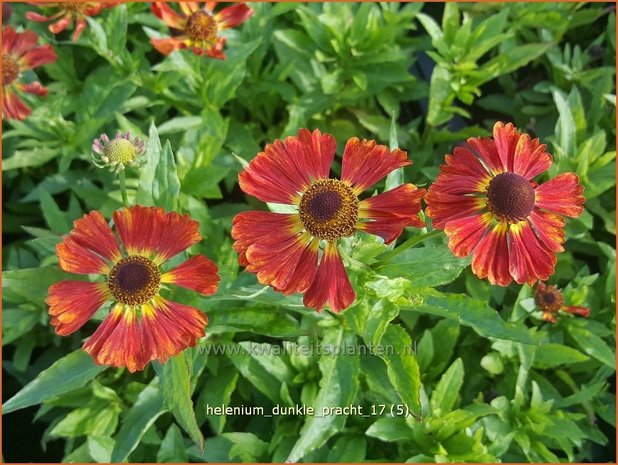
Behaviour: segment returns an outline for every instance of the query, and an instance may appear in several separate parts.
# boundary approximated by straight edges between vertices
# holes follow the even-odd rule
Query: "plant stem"
[[[123,203],[125,208],[128,208],[129,206],[128,198],[126,190],[125,175],[125,170],[121,170],[119,174],[119,179],[120,187],[122,198]]]
[[[441,232],[440,230],[434,230],[425,234],[414,236],[407,240],[391,251],[385,253],[381,256],[380,263],[384,264],[388,262],[406,250],[422,242],[427,239],[435,236]]]

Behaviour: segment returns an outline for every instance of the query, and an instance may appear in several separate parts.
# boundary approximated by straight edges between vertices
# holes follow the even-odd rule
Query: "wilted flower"
[[[239,213],[233,220],[232,236],[236,241],[233,246],[239,254],[239,262],[257,275],[258,281],[286,294],[304,292],[304,305],[320,310],[327,303],[336,313],[350,306],[356,297],[337,248],[338,239],[352,235],[356,231],[362,231],[382,237],[387,244],[394,241],[406,226],[423,227],[424,223],[417,217],[421,209],[420,200],[426,191],[411,184],[405,184],[378,195],[361,200],[357,197],[393,170],[411,164],[405,151],[397,149],[390,151],[388,147],[354,137],[348,140],[343,154],[341,179],[330,178],[329,174],[336,150],[336,141],[332,135],[301,128],[297,137],[290,137],[266,146],[239,175],[240,186],[243,191],[265,202],[293,205],[298,211],[289,214],[255,211]],[[322,241],[327,242],[320,255],[320,245]]]
[[[92,149],[94,153],[92,155],[93,163],[100,168],[109,167],[110,171],[118,173],[123,170],[126,166],[135,167],[141,166],[145,161],[145,142],[138,137],[135,137],[132,142],[130,132],[124,134],[118,133],[111,141],[107,134],[103,134],[97,139],[93,141]]]
[[[203,255],[196,255],[168,271],[162,271],[160,267],[165,262],[201,240],[197,222],[175,212],[166,213],[162,208],[136,206],[113,213],[113,218],[116,231],[122,242],[124,253],[107,222],[99,211],[90,212],[74,223],[74,228],[56,248],[59,264],[64,271],[85,275],[96,274],[105,278],[105,282],[63,281],[50,286],[47,301],[51,322],[60,336],[69,335],[81,328],[107,300],[114,302],[111,311],[84,346],[84,350],[91,354],[98,365],[126,366],[132,372],[143,369],[148,362],[155,359],[163,363],[170,357],[195,344],[198,338],[203,337],[208,318],[195,308],[162,298],[159,291],[166,284],[173,284],[196,291],[204,295],[215,294],[218,284],[217,266]]]
[[[226,41],[225,37],[217,37],[220,31],[238,26],[252,16],[254,10],[245,4],[241,3],[226,7],[215,13],[216,2],[206,2],[202,9],[197,2],[178,2],[181,13],[176,12],[166,2],[152,2],[152,10],[167,26],[181,32],[171,38],[151,39],[152,45],[160,52],[167,55],[177,50],[191,48],[196,55],[201,55],[205,54],[210,57],[221,59],[226,59],[223,50]]]
[[[55,61],[58,57],[50,45],[37,45],[38,37],[34,32],[26,30],[22,33],[17,32],[8,24],[2,30],[2,83],[3,89],[2,108],[3,118],[24,120],[31,112],[30,108],[20,99],[19,93],[29,93],[41,96],[47,95],[48,90],[38,82],[23,83],[19,81],[23,72]]]
[[[505,286],[512,282],[534,284],[537,280],[547,280],[553,273],[557,258],[555,253],[563,251],[565,221],[562,216],[576,217],[582,213],[585,200],[579,179],[574,173],[564,173],[538,186],[532,179],[547,170],[552,165],[552,158],[538,139],[532,140],[527,134],[519,133],[513,125],[497,122],[493,129],[493,138],[469,138],[465,147],[456,147],[451,155],[446,155],[446,164],[441,166],[439,174],[431,186],[425,199],[427,204],[426,215],[432,219],[435,228],[444,230],[449,239],[448,246],[456,256],[462,257],[473,254],[472,271],[480,278],[487,277],[490,283]]]
[[[52,7],[55,11],[49,16],[45,16],[35,12],[26,12],[26,18],[33,21],[42,22],[56,21],[49,25],[48,29],[54,34],[58,34],[65,30],[68,26],[75,22],[75,26],[72,38],[73,42],[77,41],[82,32],[87,26],[86,16],[96,16],[107,4],[100,2],[61,2],[37,3],[37,5],[45,7]]]
[[[555,285],[548,286],[540,281],[536,287],[534,299],[537,306],[543,313],[542,320],[548,322],[555,323],[557,322],[556,317],[558,311],[561,311],[585,317],[589,317],[589,309],[584,307],[574,306],[568,306],[564,305],[564,298],[562,294]]]

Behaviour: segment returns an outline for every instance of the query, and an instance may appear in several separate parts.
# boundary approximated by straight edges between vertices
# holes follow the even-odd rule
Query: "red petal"
[[[104,3],[96,2],[91,3],[84,9],[83,14],[87,16],[95,16],[100,13],[103,8],[111,8],[119,4],[124,2],[117,0],[116,1]]]
[[[144,349],[144,357],[146,361],[155,360],[165,363],[169,358],[178,354],[183,350],[196,344],[197,340],[205,335],[205,328],[208,323],[208,319],[205,314],[192,307],[156,297],[153,305],[147,304],[142,307],[141,334]]]
[[[226,37],[219,37],[215,45],[211,47],[206,50],[206,55],[209,57],[222,60],[226,60],[226,56],[223,51],[224,47],[226,43]],[[198,55],[202,54],[204,52],[198,48],[194,48],[194,53]],[[199,49],[199,54],[198,52]]]
[[[495,141],[490,138],[470,138],[466,141],[469,146],[476,154],[489,172],[494,175],[506,171],[506,168],[501,160],[497,150]]]
[[[520,144],[524,145],[521,151],[516,153],[514,159],[514,172],[524,177],[529,180],[546,171],[552,166],[552,156],[545,151],[546,145],[540,143],[538,139],[531,140],[527,134],[523,134],[520,139]]]
[[[122,257],[118,243],[113,233],[103,215],[98,211],[92,211],[74,222],[74,227],[69,236],[82,246],[95,252],[110,261],[115,262],[119,261]]]
[[[327,304],[333,311],[338,312],[350,306],[353,302],[355,298],[355,293],[350,282],[335,243],[328,242],[314,280],[305,293],[304,298],[305,307],[314,308],[319,311]]]
[[[220,278],[217,274],[218,268],[213,262],[203,255],[196,255],[161,276],[161,282],[173,284],[199,292],[204,295],[210,295],[216,292]]]
[[[233,220],[231,235],[235,241],[233,245],[234,250],[239,253],[239,263],[245,267],[248,263],[245,254],[247,250],[251,245],[258,244],[275,244],[286,240],[286,238],[295,237],[300,231],[298,214],[284,214],[268,212],[253,211],[239,213]]]
[[[557,321],[557,320],[554,314],[550,312],[543,312],[542,319],[543,321],[552,323],[556,323]]]
[[[48,29],[54,34],[58,34],[65,30],[72,22],[72,17],[70,14],[66,14],[68,15],[63,16],[60,20],[48,26]]]
[[[177,2],[185,16],[189,16],[194,13],[198,11],[200,7],[198,2],[188,1]],[[212,9],[209,9],[209,12],[212,12]]]
[[[383,238],[386,244],[390,243],[401,235],[404,227],[409,226],[420,228],[424,227],[425,223],[419,219],[418,214],[421,209],[420,199],[424,196],[426,190],[417,188],[414,184],[404,184],[381,194],[361,201],[359,207],[359,218],[372,220],[370,222],[357,222],[357,228],[366,232],[377,235]]]
[[[395,169],[412,164],[407,157],[407,153],[399,149],[391,151],[385,145],[378,145],[375,141],[361,140],[354,137],[349,139],[344,150],[342,162],[342,170],[341,179],[351,184],[356,195],[362,192],[383,178]]]
[[[48,17],[35,12],[30,11],[25,13],[25,15],[28,20],[39,22],[46,22],[50,21],[55,18],[52,16]]]
[[[318,130],[310,132],[306,129],[301,129],[296,137],[289,136],[283,141],[277,140],[266,146],[264,152],[260,152],[250,163],[248,167],[239,174],[239,183],[243,191],[263,201],[287,204],[299,202],[299,194],[308,187],[314,179],[328,178],[329,170],[336,148],[336,140],[329,134],[323,134]]]
[[[259,282],[266,285],[271,285],[277,290],[285,294],[289,294],[297,292],[304,292],[312,282],[318,266],[318,260],[319,240],[312,239],[309,234],[298,234],[267,243],[256,244],[249,247],[246,253],[246,257],[248,262],[247,271],[256,273]]]
[[[509,270],[515,281],[520,284],[527,283],[532,286],[538,279],[545,281],[553,274],[556,261],[556,256],[542,244],[539,241],[528,222],[524,221],[510,226],[509,235],[511,241]]]
[[[86,28],[87,24],[86,20],[84,18],[80,18],[76,20],[76,23],[75,28],[72,36],[72,40],[73,42],[77,42],[81,34],[85,28]]]
[[[88,341],[84,345],[84,350],[92,355],[96,364],[118,367],[126,367],[131,372],[142,370],[148,361],[143,352],[143,345],[141,340],[140,325],[135,308],[119,304],[110,313]]]
[[[19,97],[16,93],[10,90],[10,88],[5,88],[4,91],[2,103],[3,116],[7,119],[12,119],[23,120],[31,114],[31,110]]]
[[[102,258],[88,249],[79,244],[71,235],[64,237],[63,241],[56,246],[56,253],[58,257],[60,267],[65,271],[72,273],[83,274],[107,274],[110,270],[110,265]]]
[[[49,286],[48,295],[46,302],[49,307],[49,313],[52,318],[51,323],[55,327],[57,334],[64,336],[68,335],[76,331],[84,325],[96,312],[111,295],[105,283],[96,283],[81,281],[62,281]]]
[[[576,306],[562,306],[561,310],[571,314],[580,315],[578,316],[588,317],[590,312],[588,308]]]
[[[37,34],[30,30],[26,30],[21,33],[16,33],[10,48],[9,51],[13,56],[18,57],[22,55],[29,50],[37,46],[38,38]]]
[[[151,5],[151,9],[156,16],[163,20],[164,23],[169,27],[179,30],[184,30],[187,20],[188,19],[180,15],[170,7],[167,3],[163,2],[153,2]]]
[[[456,147],[452,155],[445,155],[446,164],[440,166],[440,171],[437,177],[433,183],[434,188],[444,193],[457,195],[460,194],[484,193],[491,177],[488,172],[475,155],[469,150],[465,148]]]
[[[235,27],[243,23],[253,15],[254,10],[243,3],[241,3],[224,8],[216,15],[220,28],[226,29]]]
[[[32,83],[25,84],[21,83],[17,84],[18,89],[24,92],[29,93],[40,96],[46,96],[48,93],[48,88],[44,87],[38,82],[30,82]]]
[[[12,52],[18,37],[18,34],[12,26],[8,25],[3,27],[2,36],[2,48],[3,54],[11,54]]]
[[[522,155],[519,152],[523,151],[522,135],[517,132],[517,128],[511,123],[505,124],[501,122],[496,122],[493,129],[493,137],[502,165],[506,171],[514,171],[514,160],[518,151],[518,156]]]
[[[491,284],[497,284],[501,286],[506,286],[512,282],[512,278],[509,272],[509,254],[507,246],[507,225],[504,223],[499,223],[483,237],[474,250],[472,264],[472,270],[479,278],[483,279],[487,277]]]
[[[484,214],[461,218],[447,222],[444,230],[448,238],[448,245],[453,254],[458,257],[464,257],[468,255],[473,251],[490,227],[493,218],[489,212]]]
[[[536,200],[536,207],[567,216],[572,217],[577,217],[582,213],[585,200],[584,196],[582,195],[584,188],[579,182],[578,176],[573,173],[563,173],[535,188]]]
[[[150,39],[151,44],[153,45],[156,50],[165,55],[168,55],[175,51],[182,50],[180,49],[186,48],[185,39],[181,37],[170,38],[154,39]]]
[[[541,242],[548,248],[555,252],[564,252],[562,245],[565,241],[565,236],[564,229],[565,222],[563,218],[557,215],[539,210],[535,208],[531,213],[529,220]]]
[[[425,214],[432,219],[432,224],[435,229],[444,229],[447,222],[460,218],[474,216],[480,214],[486,207],[486,201],[482,198],[470,196],[455,195],[444,193],[440,191],[440,186],[435,187],[432,184],[424,198],[427,206],[425,210]]]
[[[26,70],[35,68],[44,65],[55,62],[57,58],[56,53],[50,45],[45,45],[41,46],[35,47],[26,52],[18,61],[21,70]]]

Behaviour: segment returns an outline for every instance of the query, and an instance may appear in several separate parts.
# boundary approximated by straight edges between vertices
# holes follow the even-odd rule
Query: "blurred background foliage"
[[[209,60],[184,51],[164,57],[152,48],[147,38],[169,33],[144,2],[120,4],[92,18],[78,43],[71,43],[69,32],[54,37],[43,24],[26,21],[24,14],[35,6],[13,3],[10,24],[34,30],[58,51],[58,60],[37,73],[50,95],[31,103],[35,110],[26,121],[3,121],[3,442],[6,461],[219,461],[317,461],[508,462],[609,461],[615,459],[615,126],[615,12],[613,4],[590,3],[405,3],[254,3],[255,15],[241,27],[227,32],[227,61]],[[590,307],[589,319],[562,316],[556,324],[542,323],[528,286],[493,287],[471,275],[467,261],[453,258],[440,235],[390,260],[383,260],[384,245],[365,235],[345,241],[343,247],[353,259],[352,278],[359,297],[355,305],[338,315],[304,309],[299,296],[284,297],[258,285],[254,276],[239,270],[229,234],[234,214],[263,206],[243,195],[236,182],[241,160],[250,161],[268,141],[298,132],[298,127],[319,128],[336,136],[340,149],[352,135],[407,149],[415,165],[405,168],[402,180],[426,187],[436,175],[443,156],[468,137],[487,136],[496,120],[509,122],[547,143],[555,162],[548,175],[576,171],[586,188],[586,212],[566,225],[568,241],[550,282],[564,289],[566,304]],[[93,167],[90,160],[92,138],[118,130],[170,142],[176,161],[169,168],[181,182],[177,206],[199,220],[204,241],[195,248],[218,262],[222,278],[219,294],[209,299],[181,293],[183,301],[206,311],[210,321],[205,340],[163,366],[151,366],[138,374],[95,366],[78,347],[95,325],[66,338],[57,337],[49,325],[45,299],[48,286],[65,276],[58,268],[53,248],[83,213],[97,208],[107,216],[123,205],[116,177]],[[241,406],[311,405],[315,407],[360,404],[368,414],[373,406],[407,405],[414,414],[405,418],[386,415],[312,417],[208,416],[205,405]],[[398,348],[413,346],[417,355],[265,355],[252,352],[247,344],[288,349],[317,342],[324,344],[388,344]],[[130,168],[127,179],[131,198],[149,177]]]

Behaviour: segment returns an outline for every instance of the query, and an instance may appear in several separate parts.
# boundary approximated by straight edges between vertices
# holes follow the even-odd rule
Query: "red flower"
[[[51,322],[59,335],[69,335],[83,326],[107,300],[115,302],[111,311],[84,346],[84,350],[91,354],[98,365],[126,366],[132,372],[143,369],[148,362],[155,359],[163,363],[186,348],[195,345],[197,339],[203,336],[208,319],[203,313],[192,307],[164,299],[159,293],[162,284],[174,284],[207,295],[215,293],[218,285],[217,266],[205,256],[197,255],[166,272],[160,270],[161,264],[201,240],[197,223],[185,215],[164,212],[161,208],[136,206],[113,213],[116,231],[122,242],[124,253],[102,214],[95,210],[75,222],[73,231],[56,247],[60,268],[68,272],[82,274],[97,274],[105,276],[105,282],[63,281],[50,286],[47,301]]]
[[[548,286],[541,282],[540,281],[536,287],[534,299],[537,306],[543,313],[542,320],[548,322],[557,323],[556,314],[561,311],[585,317],[589,317],[589,309],[584,307],[574,306],[565,306],[563,295],[554,285]]]
[[[47,7],[52,7],[57,10],[50,16],[46,16],[33,12],[26,12],[26,18],[33,21],[41,22],[56,21],[47,28],[54,34],[59,34],[75,21],[75,26],[72,39],[75,43],[87,25],[86,16],[96,16],[104,8],[109,4],[98,2],[83,2],[54,2],[36,3],[37,5]]]
[[[24,92],[42,96],[47,95],[47,89],[38,82],[23,83],[18,81],[23,72],[47,64],[54,62],[57,58],[56,54],[50,45],[37,46],[38,37],[34,32],[26,30],[22,33],[18,33],[10,26],[4,26],[2,33],[2,83],[3,89],[2,108],[3,118],[24,120],[31,112],[30,108],[20,99],[19,94]]]
[[[153,2],[151,8],[155,15],[161,19],[167,26],[181,32],[173,37],[160,39],[151,39],[152,45],[163,54],[168,55],[174,51],[191,47],[196,55],[201,55],[205,54],[210,57],[221,59],[226,59],[223,49],[227,39],[216,36],[220,31],[240,25],[253,15],[254,10],[243,3],[236,4],[225,8],[216,13],[213,11],[218,2],[206,2],[202,9],[197,2],[178,2],[182,13],[175,12],[166,2]]]
[[[565,220],[560,215],[576,217],[582,213],[584,200],[578,177],[572,173],[564,173],[541,185],[534,183],[532,179],[547,170],[552,165],[552,159],[538,139],[531,140],[527,134],[518,133],[514,125],[497,122],[493,130],[493,138],[469,138],[465,147],[456,147],[452,155],[446,155],[446,165],[442,165],[438,176],[430,188],[425,200],[427,204],[426,214],[431,217],[435,228],[444,230],[449,240],[449,247],[456,256],[463,257],[473,253],[472,270],[480,278],[487,277],[490,283],[505,286],[512,282],[534,284],[537,279],[546,280],[553,274],[556,261],[556,252],[563,252]]]
[[[402,185],[387,192],[362,200],[357,196],[394,170],[410,164],[405,151],[397,149],[393,151],[372,141],[351,138],[347,143],[343,155],[341,180],[329,178],[329,172],[336,150],[336,140],[329,134],[301,129],[296,137],[290,137],[266,146],[239,175],[240,186],[243,191],[265,202],[295,205],[297,212],[288,214],[253,211],[240,213],[233,219],[232,236],[235,240],[234,248],[239,254],[239,262],[257,275],[258,281],[286,294],[304,292],[304,305],[320,310],[327,303],[336,313],[350,306],[356,297],[347,275],[337,248],[338,239],[351,235],[358,230],[381,236],[387,244],[394,241],[406,226],[423,227],[424,223],[417,217],[421,208],[420,201],[425,191],[411,184]],[[323,239],[326,243],[320,257],[320,244]]]

